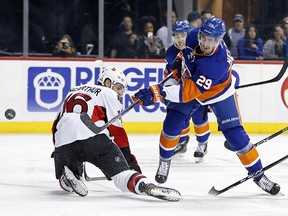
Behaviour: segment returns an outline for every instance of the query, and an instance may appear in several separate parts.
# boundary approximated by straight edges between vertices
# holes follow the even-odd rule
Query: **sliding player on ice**
[[[139,172],[130,169],[125,157],[130,156],[130,152],[127,135],[122,125],[120,118],[107,128],[98,134],[94,134],[80,119],[80,114],[85,111],[97,126],[101,126],[118,114],[122,109],[122,104],[121,99],[124,91],[127,87],[126,77],[122,71],[115,67],[105,67],[99,76],[99,85],[91,85],[77,86],[72,88],[65,99],[56,119],[53,125],[53,137],[55,148],[53,155],[55,166],[55,173],[60,185],[62,189],[68,192],[75,192],[81,196],[85,196],[89,193],[87,188],[80,178],[82,174],[81,164],[86,161],[93,164],[97,167],[104,173],[106,177],[112,179],[116,187],[125,192],[128,191],[138,194],[144,194],[168,201],[179,201],[181,194],[176,190],[154,185],[152,182]],[[125,152],[120,150],[116,143],[120,146],[125,146]]]

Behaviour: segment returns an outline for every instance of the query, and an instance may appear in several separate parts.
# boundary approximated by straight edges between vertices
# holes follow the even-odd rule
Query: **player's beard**
[[[199,43],[200,48],[204,55],[211,55],[214,49],[215,48],[212,48],[208,46],[204,46],[200,44]]]

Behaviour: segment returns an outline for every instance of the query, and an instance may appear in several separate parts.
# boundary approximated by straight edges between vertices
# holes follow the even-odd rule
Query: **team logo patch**
[[[118,156],[116,156],[115,159],[116,162],[121,162],[121,158]]]

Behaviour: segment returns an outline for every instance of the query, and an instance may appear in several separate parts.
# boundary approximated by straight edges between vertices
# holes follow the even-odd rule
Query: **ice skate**
[[[73,188],[70,186],[70,184],[67,179],[63,174],[59,179],[59,184],[62,189],[67,192],[74,192]]]
[[[167,160],[160,158],[159,162],[159,166],[157,172],[155,176],[155,181],[162,184],[166,182],[168,177],[170,167],[171,159],[169,160]]]
[[[273,182],[266,177],[266,175],[263,175],[260,180],[254,180],[255,183],[263,190],[268,193],[272,195],[277,195],[280,190],[280,186],[276,183]]]
[[[174,157],[180,157],[178,158],[184,157],[185,154],[187,150],[187,145],[189,141],[190,137],[188,135],[187,138],[183,143],[178,143],[178,144],[175,149],[174,153]]]
[[[71,188],[73,188],[74,192],[81,196],[86,196],[88,194],[88,190],[85,184],[74,175],[70,169],[66,166],[64,166],[64,170],[63,174]]]
[[[195,162],[198,163],[202,162],[204,159],[204,157],[207,153],[207,142],[205,143],[198,143],[198,145],[196,151],[194,152]]]
[[[180,192],[177,191],[177,190],[170,188],[168,188],[157,186],[151,183],[150,184],[146,184],[143,182],[142,181],[139,185],[139,191],[148,195],[148,196],[152,196],[159,199],[175,202],[180,200],[181,196]]]

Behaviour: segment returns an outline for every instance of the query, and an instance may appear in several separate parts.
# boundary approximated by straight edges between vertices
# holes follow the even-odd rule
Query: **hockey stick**
[[[216,190],[214,186],[210,189],[209,193],[210,195],[214,195],[216,196],[223,193],[248,180],[269,169],[280,163],[288,158],[288,155],[287,155],[282,158],[268,165],[260,170],[259,170],[236,182],[225,188],[221,190]]]
[[[84,162],[83,167],[84,177],[86,181],[97,181],[102,180],[106,180],[108,179],[104,176],[96,177],[90,177],[87,175],[86,168],[86,162]]]
[[[236,89],[248,87],[260,85],[266,84],[279,81],[283,76],[287,69],[288,65],[288,57],[285,57],[284,62],[280,71],[277,76],[269,80],[265,81],[264,81],[253,83],[237,86],[235,87]]]
[[[255,148],[256,147],[262,144],[275,137],[283,133],[288,130],[288,127],[286,127],[277,132],[265,138],[254,144]],[[233,151],[227,140],[224,143],[225,148],[227,148],[229,150]]]
[[[97,134],[102,131],[108,127],[118,119],[127,113],[138,104],[140,103],[141,99],[138,99],[135,101],[128,107],[120,113],[112,118],[107,123],[100,127],[96,126],[89,116],[86,112],[82,112],[80,116],[81,121],[93,132],[96,134]],[[157,84],[164,84],[167,80],[173,76],[173,73],[170,73],[167,77]]]

